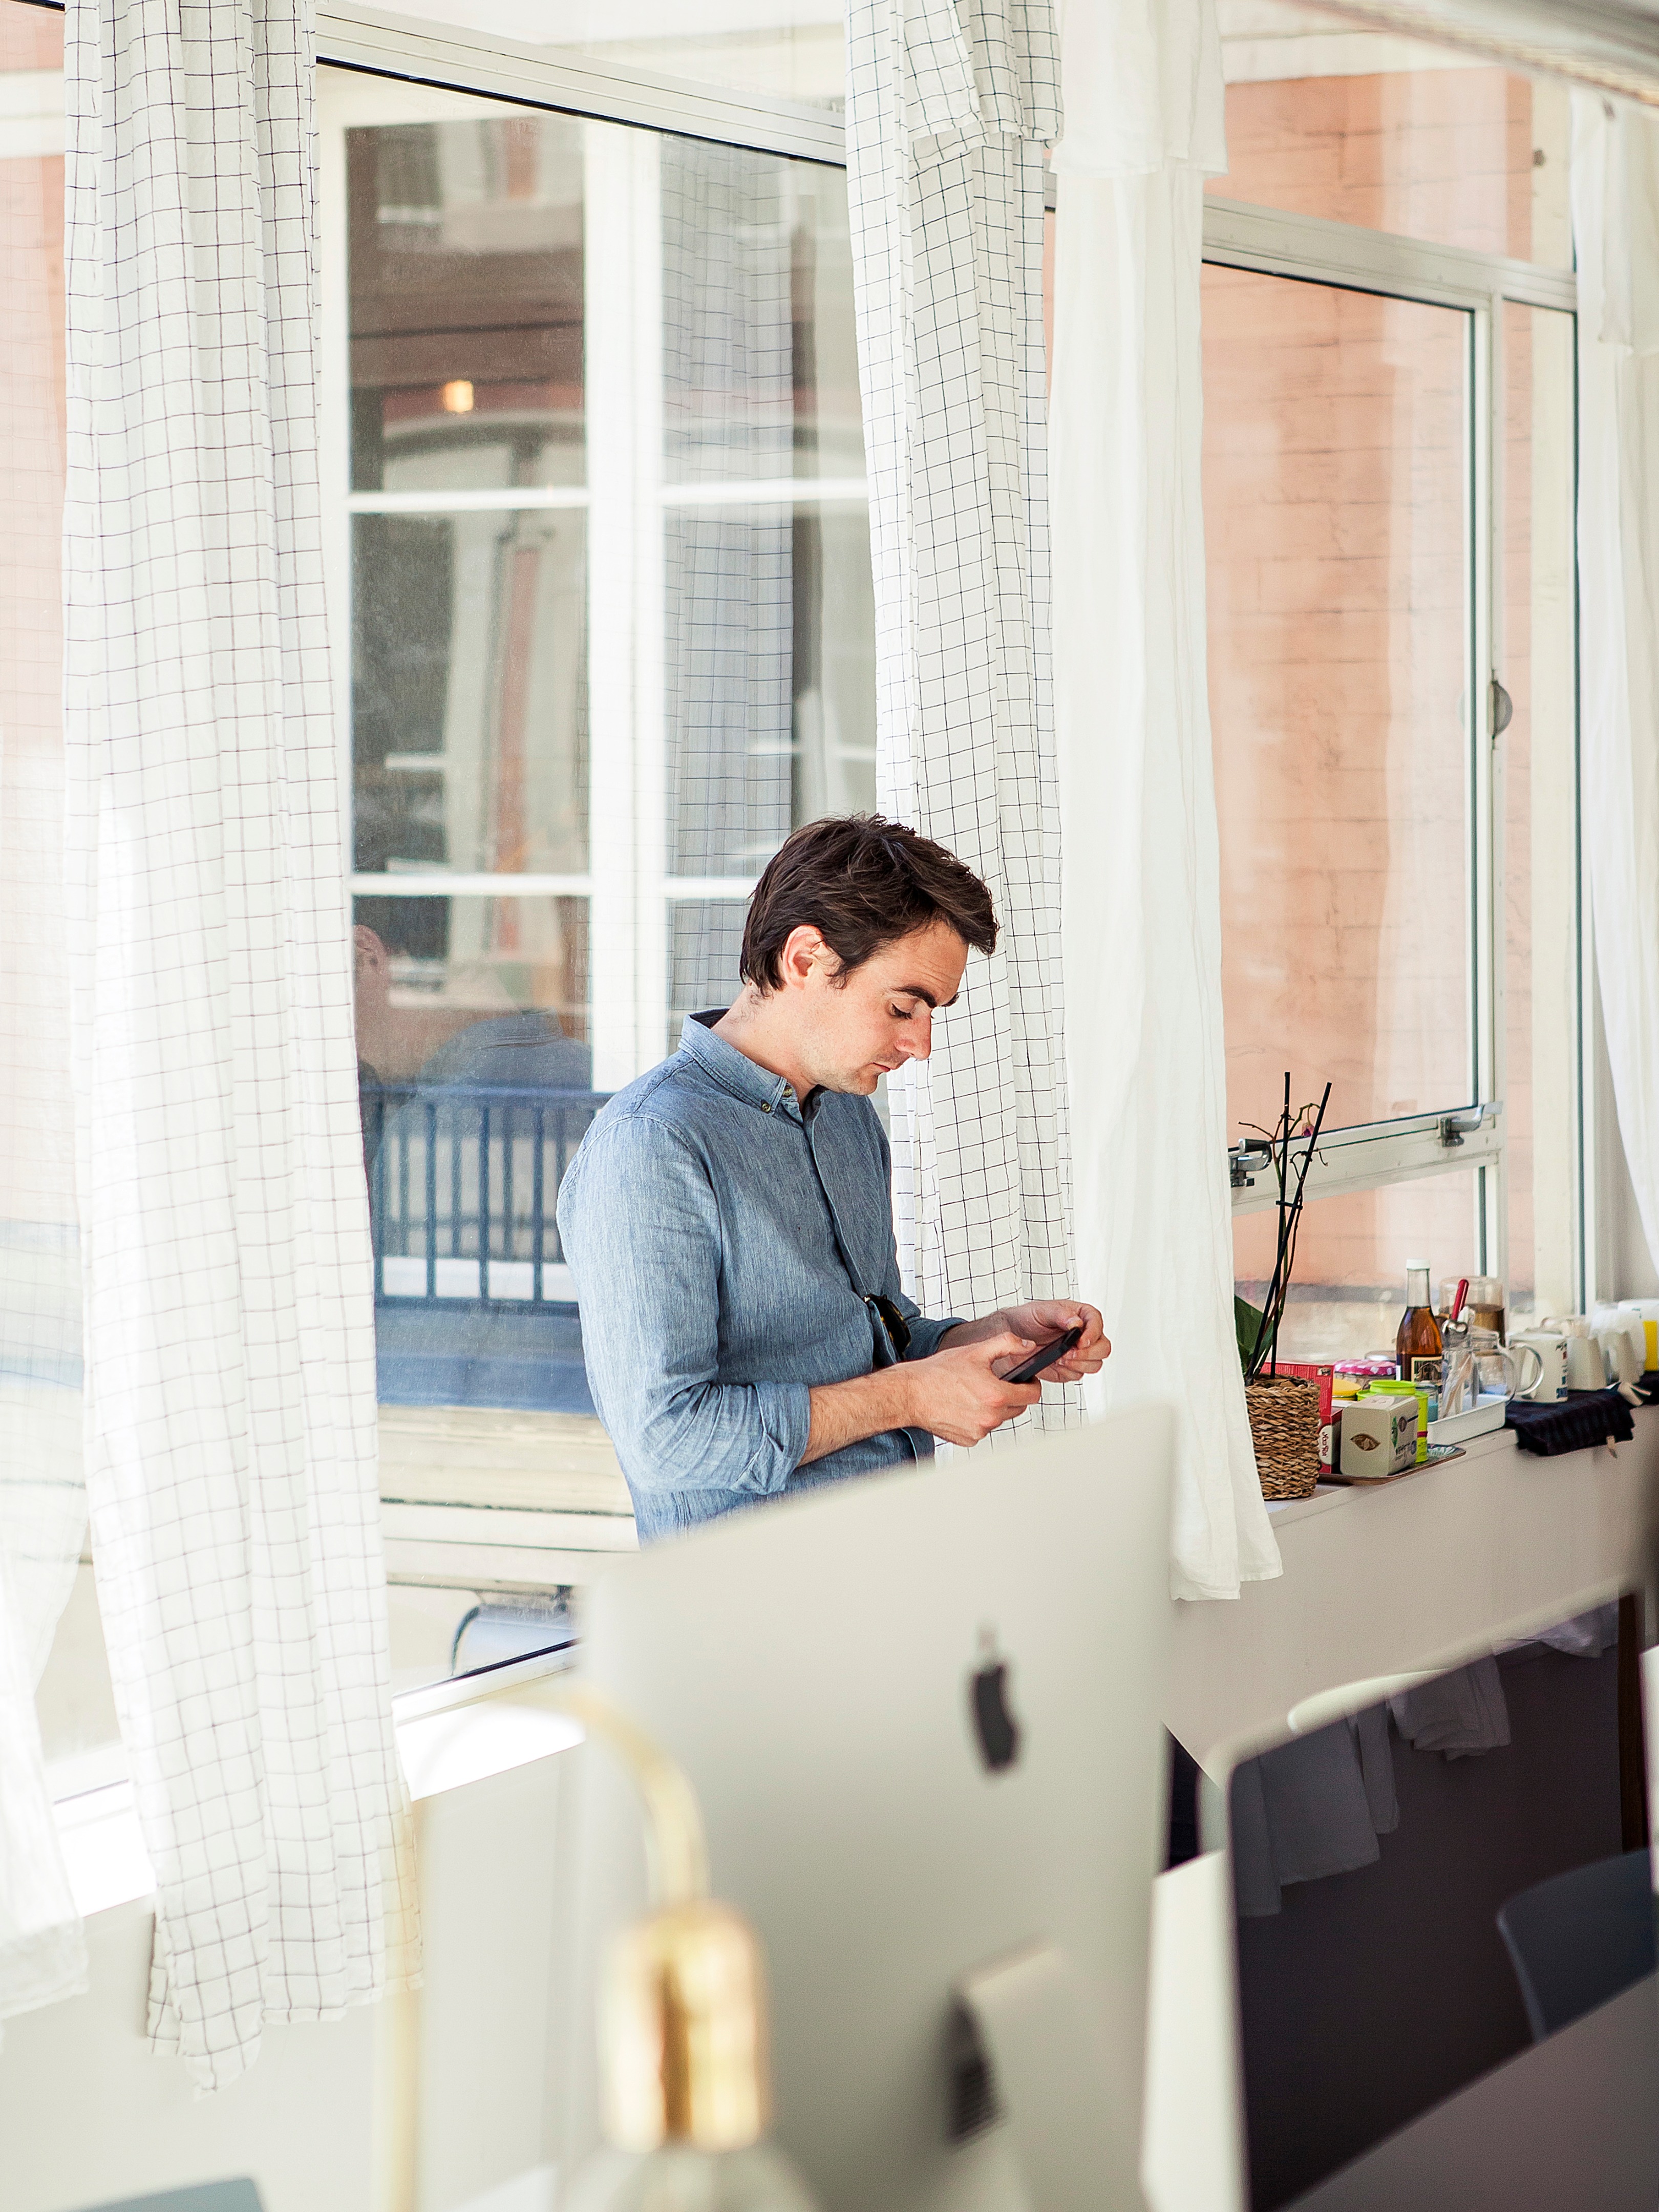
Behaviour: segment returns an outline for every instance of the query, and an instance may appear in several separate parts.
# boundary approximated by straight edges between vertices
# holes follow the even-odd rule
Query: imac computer
[[[1626,1595],[1517,1629],[1449,1668],[1350,1686],[1297,1707],[1276,1740],[1241,1747],[1211,1808],[1225,1814],[1223,1911],[1236,2001],[1237,2075],[1210,2100],[1240,2114],[1236,2189],[1208,2190],[1204,2212],[1231,2204],[1243,2212],[1470,2212],[1470,2208],[1634,2212],[1659,2203],[1659,2038],[1638,1601]],[[1153,2190],[1159,2212],[1188,2212],[1188,2199]]]
[[[712,1888],[755,1923],[768,1957],[776,2138],[829,2212],[1012,2212],[1138,2207],[1149,1900],[1166,1832],[1164,1673],[1170,1624],[1168,1554],[1172,1416],[1148,1405],[1092,1425],[902,1474],[837,1485],[739,1515],[618,1565],[595,1589],[580,1664],[584,1677],[645,1726],[690,1775],[708,1822]],[[593,1984],[604,1942],[644,1897],[639,1814],[617,1768],[584,1750],[577,1811],[569,2069],[574,2095],[563,2154],[578,2161],[592,2142]]]

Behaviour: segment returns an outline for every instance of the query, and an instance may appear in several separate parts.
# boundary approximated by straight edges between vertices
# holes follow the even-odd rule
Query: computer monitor
[[[1580,2203],[1606,2212],[1659,2203],[1659,2035],[1637,1599],[1626,1595],[1487,1645],[1455,1668],[1391,1678],[1329,1693],[1291,1714],[1280,1737],[1232,1760],[1225,1787],[1228,1917],[1235,1964],[1243,2132],[1238,2203],[1249,2212],[1370,2212],[1501,2203],[1508,2212]]]
[[[1137,2205],[1149,1900],[1166,1832],[1164,1680],[1169,1635],[1170,1413],[1149,1405],[1091,1426],[909,1474],[850,1482],[749,1511],[617,1565],[594,1591],[580,1665],[585,1677],[640,1721],[690,1772],[708,1826],[713,1890],[752,1919],[769,1961],[777,2139],[798,2162],[827,2212],[902,2212],[1022,2202],[1010,2169],[1010,2137],[1025,2120],[1025,2202]],[[643,1900],[640,1812],[603,1751],[581,1753],[571,2075],[575,2103],[564,2154],[579,2158],[592,2141],[593,1986],[600,1944]],[[957,2002],[969,1984],[995,2014],[998,1989],[1018,1990],[993,2029],[991,2100]],[[1019,1955],[1047,1960],[1053,1975],[1000,1967]],[[968,2133],[996,2102],[1014,2121]]]

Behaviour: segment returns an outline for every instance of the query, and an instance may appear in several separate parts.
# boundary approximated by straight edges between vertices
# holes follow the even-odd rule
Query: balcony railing
[[[435,1086],[368,1083],[362,1090],[365,1157],[371,1196],[377,1302],[422,1299],[524,1310],[572,1303],[575,1290],[558,1237],[555,1212],[559,1186],[580,1140],[609,1094],[589,1091],[462,1085]]]

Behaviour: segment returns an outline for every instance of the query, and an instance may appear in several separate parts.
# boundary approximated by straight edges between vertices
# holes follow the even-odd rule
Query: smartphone
[[[1036,1380],[1043,1371],[1076,1346],[1084,1334],[1083,1325],[1074,1326],[1060,1337],[1036,1350],[1003,1378],[1006,1382],[1024,1384]]]

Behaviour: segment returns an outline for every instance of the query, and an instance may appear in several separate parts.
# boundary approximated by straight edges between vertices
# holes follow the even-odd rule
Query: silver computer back
[[[1050,1943],[1077,1971],[1099,2031],[1098,2094],[1113,2171],[1101,2174],[1101,2204],[1137,2203],[1149,1896],[1165,1832],[1163,1681],[1170,1615],[1167,1571],[1171,1419],[1153,1406],[1063,1435],[762,1507],[620,1564],[595,1593],[582,1662],[587,1676],[642,1722],[690,1771],[708,1822],[714,1889],[750,1915],[764,1939],[773,1990],[776,2132],[831,2212],[983,2201],[988,2137],[967,2150],[950,2145],[952,1990],[975,1968],[1035,1942]],[[572,1996],[578,2023],[589,2022],[598,1945],[642,1896],[639,1813],[605,1754],[584,1750],[579,1851],[581,1932]],[[568,2149],[578,2153],[592,2109],[591,2070],[578,2064],[578,2118]],[[998,1666],[1018,1744],[1000,1766]]]

